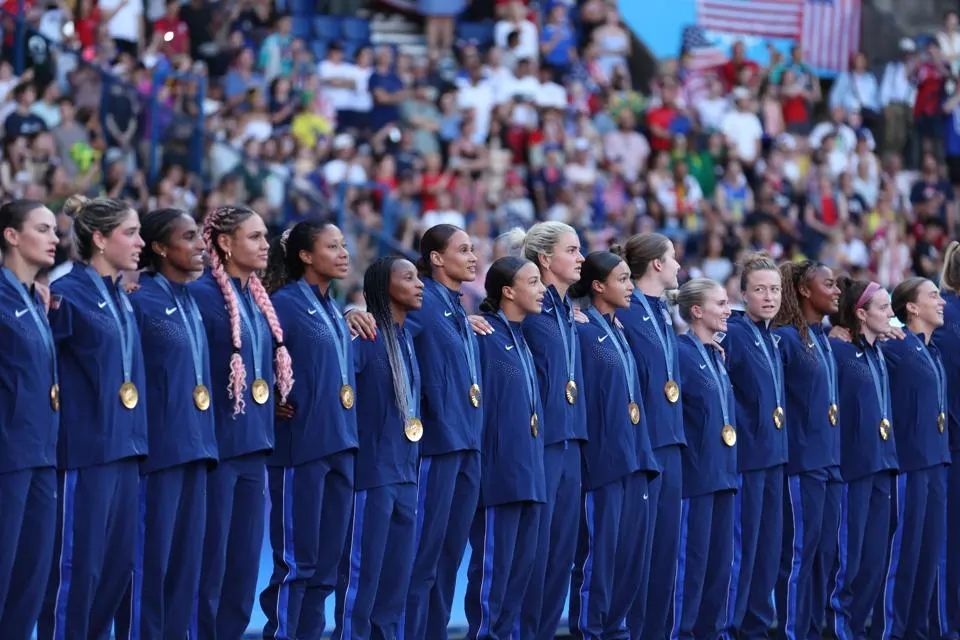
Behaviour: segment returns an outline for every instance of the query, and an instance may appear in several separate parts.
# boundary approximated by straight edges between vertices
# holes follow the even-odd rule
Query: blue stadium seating
[[[336,17],[326,16],[315,16],[313,22],[315,36],[319,39],[327,42],[331,42],[337,40],[341,37],[341,31],[342,23],[340,19]]]
[[[479,47],[483,48],[488,47],[494,43],[494,24],[488,21],[480,22],[476,22],[460,21],[457,26],[457,37],[462,40],[476,42]]]
[[[367,45],[370,41],[371,30],[369,21],[365,19],[354,17],[343,18],[342,27],[342,32],[344,39],[348,42],[360,45]]]

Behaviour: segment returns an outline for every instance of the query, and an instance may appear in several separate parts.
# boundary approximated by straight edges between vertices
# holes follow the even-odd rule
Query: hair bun
[[[61,208],[61,213],[71,218],[75,218],[83,206],[89,201],[87,197],[81,194],[76,194],[68,197]]]
[[[621,258],[625,258],[625,249],[623,245],[619,242],[615,242],[609,246],[609,251],[615,255]]]

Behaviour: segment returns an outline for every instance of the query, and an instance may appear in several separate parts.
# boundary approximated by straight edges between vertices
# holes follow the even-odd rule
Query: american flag
[[[700,37],[709,43],[708,34],[713,33],[728,36],[749,36],[782,40],[791,40],[801,43],[806,63],[817,69],[838,72],[848,70],[851,56],[859,50],[860,40],[861,0],[697,0],[697,21]],[[688,45],[686,31],[684,31],[684,46]],[[697,47],[689,47],[692,52]]]
[[[686,70],[687,74],[683,86],[688,103],[695,101],[707,95],[709,79],[713,70],[726,62],[729,52],[725,49],[712,43],[702,27],[696,26],[687,26],[682,33],[682,51],[689,54]]]

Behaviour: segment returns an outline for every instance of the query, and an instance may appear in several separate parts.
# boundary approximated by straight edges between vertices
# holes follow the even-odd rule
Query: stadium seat
[[[471,22],[463,21],[458,24],[457,29],[458,38],[463,40],[476,42],[479,47],[487,47],[493,44],[494,40],[494,24],[488,21],[482,22]]]
[[[312,17],[315,11],[314,0],[289,0],[290,2],[291,12],[294,17]],[[299,21],[295,19],[293,22],[295,28]]]
[[[309,21],[300,16],[294,16],[292,23],[292,35],[296,38],[308,40],[312,37],[312,27]]]
[[[326,58],[329,41],[315,39],[311,42],[311,46],[316,62],[321,62]]]
[[[327,42],[336,41],[341,37],[341,22],[339,18],[328,16],[316,16],[313,22],[315,36],[319,39]]]
[[[343,20],[342,27],[343,36],[346,41],[360,45],[367,45],[370,41],[370,23],[365,19],[354,17],[348,17]]]

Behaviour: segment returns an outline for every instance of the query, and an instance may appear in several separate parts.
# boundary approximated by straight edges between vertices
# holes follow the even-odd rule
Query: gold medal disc
[[[60,389],[58,384],[53,384],[50,389],[49,395],[51,408],[56,412],[60,410]]]
[[[210,394],[208,388],[202,384],[195,385],[193,392],[193,398],[196,408],[201,411],[205,411],[209,409],[211,402]]]
[[[126,382],[120,387],[119,394],[122,404],[126,409],[131,410],[137,406],[139,399],[139,394],[137,388],[133,382]]]
[[[785,420],[785,413],[782,407],[777,406],[773,413],[773,419],[775,427],[779,430],[783,428]]]
[[[667,398],[670,403],[675,403],[679,400],[680,394],[679,385],[674,380],[669,380],[664,387],[664,392]]]
[[[578,389],[575,381],[571,379],[567,383],[565,387],[565,396],[568,403],[572,405],[576,402],[578,395]]]
[[[836,426],[838,421],[838,406],[835,404],[831,404],[828,409],[828,418],[830,422],[831,426]]]
[[[731,425],[724,425],[721,431],[721,436],[725,445],[729,447],[733,447],[736,443],[737,439],[736,432],[735,428]]]
[[[939,412],[937,422],[939,432],[942,433],[945,431],[946,421],[946,416],[944,412]]]
[[[879,428],[880,432],[881,439],[885,441],[889,439],[890,435],[891,428],[891,424],[889,420],[884,417],[880,422]]]
[[[479,385],[474,383],[470,386],[469,391],[469,396],[471,404],[474,408],[479,408],[481,404],[481,391]]]
[[[341,386],[339,393],[340,400],[343,408],[349,410],[355,405],[355,395],[352,386],[348,384],[345,384]]]
[[[530,420],[531,433],[534,438],[537,438],[539,433],[539,422],[538,417],[536,413],[533,413]]]
[[[258,404],[262,405],[266,403],[269,397],[269,387],[265,380],[257,378],[253,383],[251,389],[251,394],[254,401]]]
[[[639,405],[635,402],[630,402],[628,405],[628,409],[629,415],[631,422],[635,425],[639,423],[640,419],[640,412]]]
[[[418,442],[422,439],[424,432],[423,425],[419,418],[411,417],[406,420],[404,428],[405,436],[409,441],[414,443]]]

